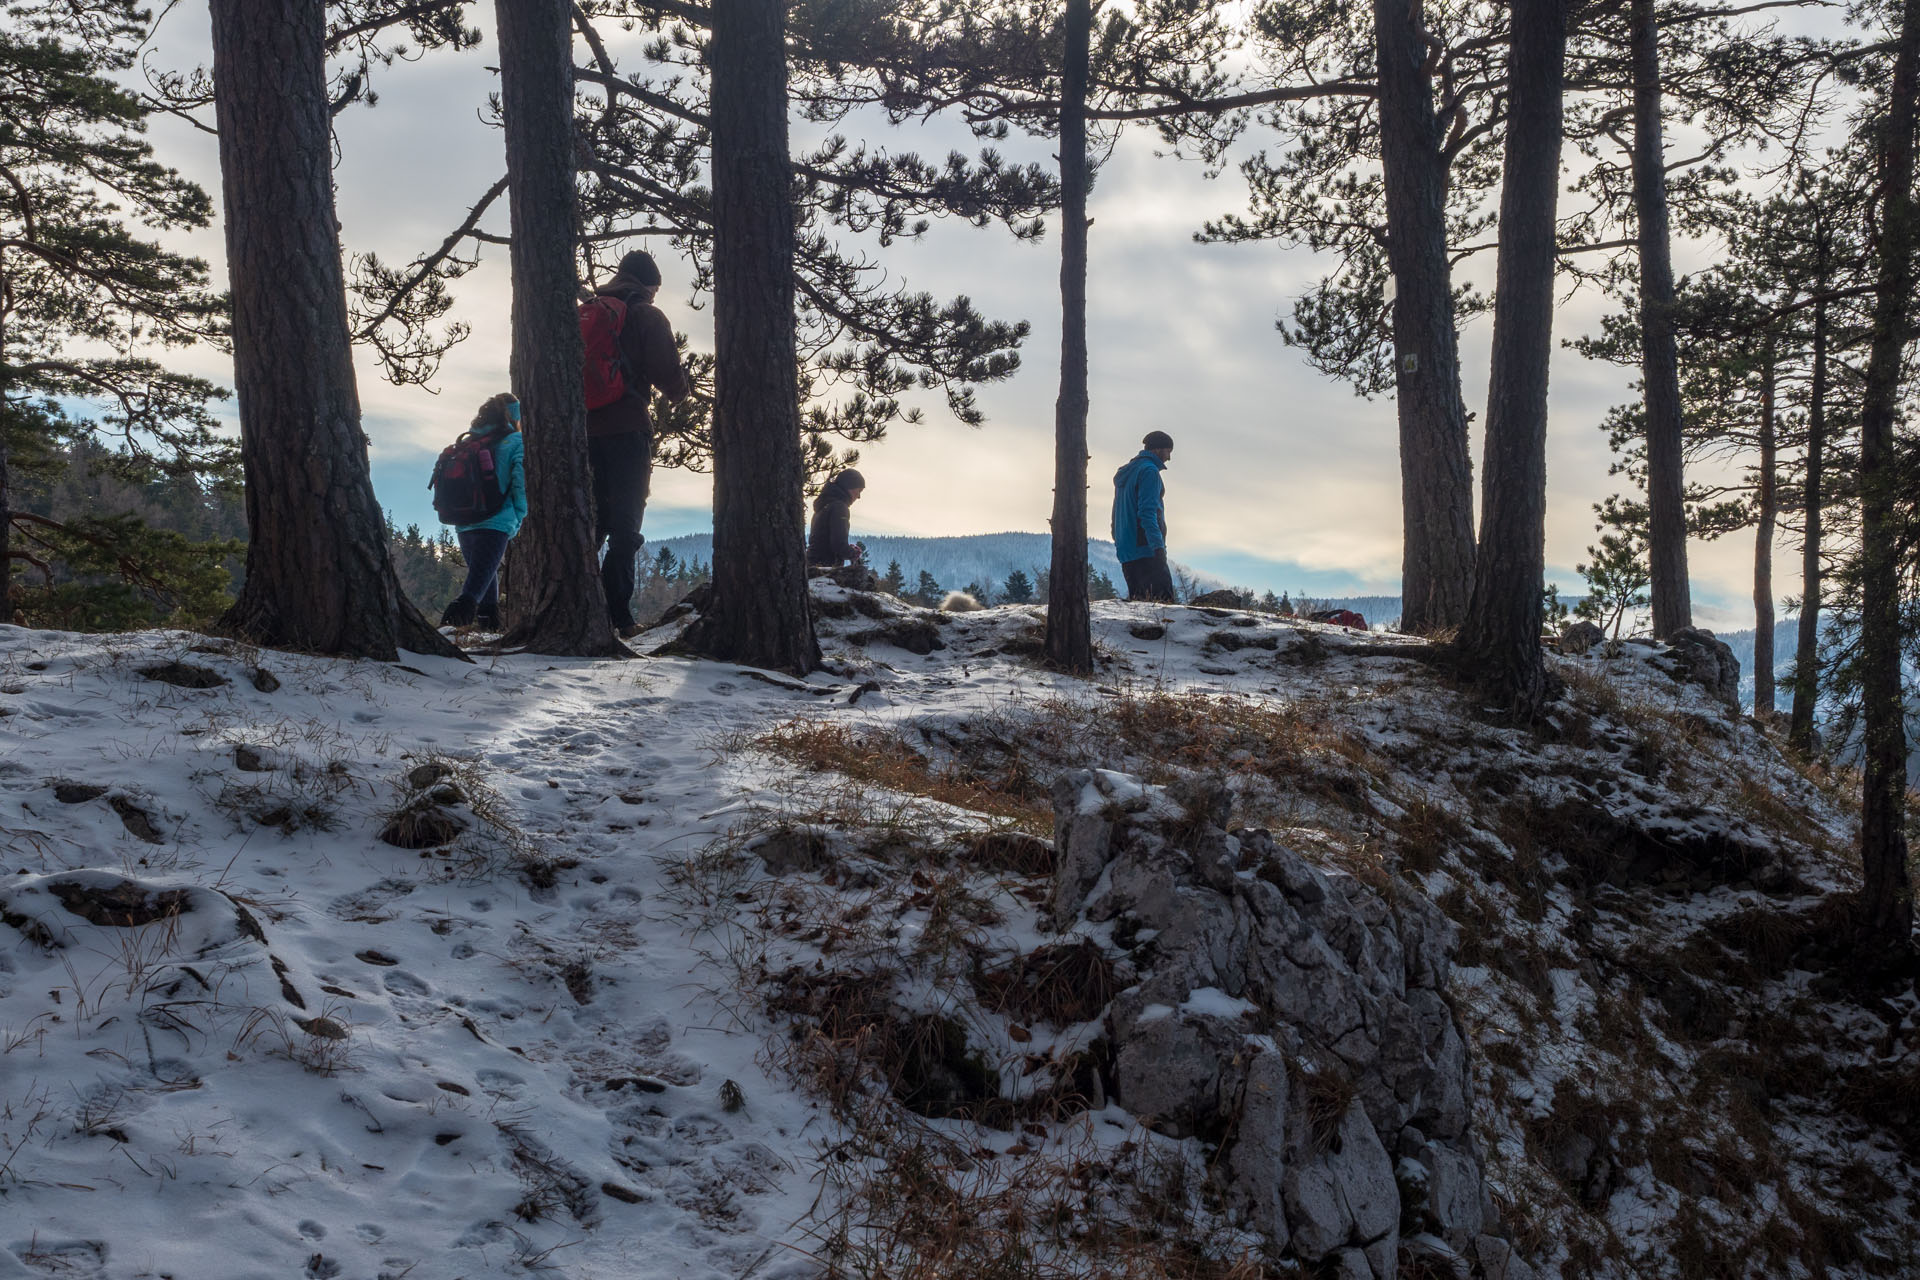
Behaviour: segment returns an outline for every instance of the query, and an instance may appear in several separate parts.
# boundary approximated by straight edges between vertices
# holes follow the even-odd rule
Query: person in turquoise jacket
[[[1176,598],[1166,552],[1166,523],[1164,507],[1164,483],[1161,477],[1174,447],[1170,435],[1156,430],[1145,435],[1141,451],[1116,472],[1112,525],[1113,539],[1131,600],[1171,602]]]
[[[498,512],[484,521],[457,527],[456,533],[468,573],[460,594],[445,608],[440,625],[462,627],[475,624],[490,630],[500,630],[498,574],[508,543],[520,527],[528,511],[524,461],[524,441],[520,431],[520,404],[512,394],[501,393],[484,402],[470,427],[475,436],[495,435],[495,471],[506,499]]]

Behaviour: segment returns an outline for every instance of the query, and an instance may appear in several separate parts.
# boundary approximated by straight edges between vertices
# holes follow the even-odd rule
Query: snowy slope
[[[833,854],[836,841],[891,831],[924,842],[1048,828],[1042,801],[1053,754],[1145,773],[1180,765],[1101,738],[1119,708],[1194,705],[1332,716],[1353,745],[1315,752],[1329,772],[1308,787],[1240,747],[1246,813],[1338,864],[1399,848],[1415,794],[1452,814],[1482,871],[1456,851],[1393,866],[1455,913],[1501,910],[1538,945],[1544,978],[1500,960],[1500,926],[1483,926],[1457,992],[1481,1050],[1488,1153],[1504,1212],[1536,1217],[1545,1274],[1695,1274],[1663,1266],[1681,1209],[1672,1185],[1637,1165],[1601,1181],[1617,1212],[1558,1185],[1528,1120],[1568,1078],[1617,1066],[1582,1019],[1612,971],[1565,949],[1653,916],[1664,947],[1775,892],[1734,886],[1613,916],[1560,886],[1521,904],[1496,865],[1522,856],[1510,833],[1494,837],[1468,778],[1538,766],[1415,664],[1350,652],[1351,633],[1184,608],[1096,606],[1102,673],[1088,684],[1034,666],[1038,611],[1013,607],[950,617],[820,587],[829,669],[802,682],[685,658],[597,662],[514,656],[384,665],[269,653],[180,633],[80,636],[0,631],[0,1277],[225,1277],[772,1276],[818,1274],[849,1122],[790,1052],[793,1008],[769,1009],[766,975],[842,964],[832,931],[771,933],[797,895],[889,903],[892,947],[933,936],[943,911],[927,884],[842,883],[842,867],[884,878],[885,858]],[[1809,833],[1791,852],[1796,910],[1843,888],[1847,818],[1740,725],[1696,745],[1695,776],[1770,778]],[[940,1120],[996,1168],[1044,1150],[1168,1151],[1204,1170],[1205,1150],[1156,1138],[1112,1105],[1019,1129]],[[1003,869],[968,879],[964,901],[982,903],[964,945],[1005,957],[1041,944],[1032,877]],[[1700,696],[1636,656],[1615,661],[1625,700],[1578,672],[1586,734],[1606,738],[1635,705],[1704,718]],[[1093,1033],[977,1014],[978,1046],[1013,1094]],[[920,793],[891,790],[886,760],[804,756],[822,728],[915,746]],[[1789,1173],[1851,1121],[1790,1102],[1770,1084]],[[786,874],[764,839],[802,822],[818,828],[829,855]],[[1912,1166],[1878,1138],[1870,1166],[1888,1210],[1912,1204]],[[1654,775],[1622,784],[1616,809],[1671,817],[1683,807]],[[1672,1073],[1697,1076],[1703,1050],[1668,1046]],[[1557,747],[1562,790],[1583,766],[1579,745]],[[1852,1028],[1913,1054],[1892,1022]],[[1589,1214],[1612,1256],[1567,1224]],[[1366,756],[1358,794],[1334,771]],[[877,777],[851,787],[835,767]]]

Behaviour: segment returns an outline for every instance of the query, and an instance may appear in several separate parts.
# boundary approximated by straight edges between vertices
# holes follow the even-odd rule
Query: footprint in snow
[[[390,994],[402,997],[423,997],[430,994],[431,988],[425,981],[409,972],[396,969],[385,975],[384,986]]]
[[[325,1226],[318,1222],[311,1219],[300,1221],[297,1227],[299,1234],[307,1239],[316,1241],[323,1240],[327,1233]]]
[[[479,1071],[476,1075],[477,1082],[488,1092],[499,1096],[512,1097],[516,1096],[524,1082],[523,1078],[506,1071],[490,1068]]]

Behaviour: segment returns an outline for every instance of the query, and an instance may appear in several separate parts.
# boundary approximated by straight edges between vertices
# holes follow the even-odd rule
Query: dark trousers
[[[457,537],[467,568],[467,577],[458,598],[474,605],[476,618],[483,623],[497,623],[499,619],[499,596],[498,571],[510,539],[508,534],[498,530],[475,529],[458,531]]]
[[[1175,602],[1176,594],[1164,548],[1150,556],[1126,562],[1121,565],[1127,588],[1129,600],[1168,603]]]
[[[633,624],[632,600],[636,585],[636,559],[645,541],[640,532],[650,483],[652,438],[648,432],[634,432],[589,438],[588,447],[594,494],[597,543],[604,543],[606,549],[600,572],[610,618],[616,629]]]

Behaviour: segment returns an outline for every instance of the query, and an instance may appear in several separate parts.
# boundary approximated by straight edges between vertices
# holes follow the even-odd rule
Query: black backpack
[[[506,497],[496,465],[495,446],[505,433],[493,428],[465,432],[439,455],[429,483],[435,511],[443,523],[462,526],[484,521],[499,512],[505,504]]]

